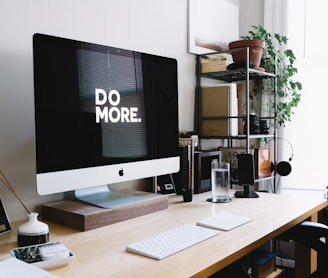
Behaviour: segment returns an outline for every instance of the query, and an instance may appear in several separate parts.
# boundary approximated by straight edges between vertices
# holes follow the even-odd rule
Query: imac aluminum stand
[[[107,185],[100,186],[91,188],[76,190],[75,193],[75,197],[80,200],[90,204],[98,206],[104,208],[116,208],[144,201],[146,199],[142,196],[137,196],[110,191]]]

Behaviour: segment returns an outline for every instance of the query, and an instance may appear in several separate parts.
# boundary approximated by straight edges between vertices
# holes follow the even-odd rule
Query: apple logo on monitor
[[[119,176],[123,176],[124,174],[124,169],[122,167],[119,171]]]

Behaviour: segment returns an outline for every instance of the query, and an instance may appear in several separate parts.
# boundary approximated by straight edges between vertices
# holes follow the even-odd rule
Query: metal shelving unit
[[[246,152],[250,153],[250,139],[266,138],[274,141],[273,146],[273,159],[275,164],[277,160],[277,155],[276,124],[276,114],[277,116],[276,105],[277,100],[276,93],[276,85],[274,85],[273,91],[274,95],[274,110],[271,116],[260,118],[273,121],[273,128],[271,134],[250,134],[250,109],[249,105],[250,95],[250,80],[274,78],[274,84],[276,84],[275,74],[270,73],[263,71],[254,69],[247,67],[239,69],[202,73],[201,70],[201,59],[209,56],[218,54],[229,53],[229,51],[224,51],[220,52],[215,52],[199,55],[196,58],[196,98],[195,113],[196,117],[195,122],[195,128],[200,138],[212,138],[228,140],[228,146],[232,146],[233,140],[246,140]],[[245,90],[246,94],[245,103],[246,124],[245,134],[236,136],[216,136],[214,137],[202,136],[201,131],[201,121],[205,119],[212,119],[210,118],[201,117],[201,78],[206,78],[223,81],[229,83],[239,81],[245,81]],[[274,170],[272,175],[264,178],[256,179],[256,182],[273,179],[274,181],[273,191],[276,192],[276,180],[275,178],[276,174]],[[245,65],[249,65],[249,47],[230,50],[231,51],[245,50]],[[216,117],[216,119],[225,118],[240,118],[244,115],[238,115],[238,117]]]

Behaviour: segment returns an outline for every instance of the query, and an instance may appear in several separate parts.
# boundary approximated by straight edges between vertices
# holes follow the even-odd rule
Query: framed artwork
[[[0,197],[0,235],[7,233],[11,231],[11,226],[9,221],[8,218],[5,208]]]
[[[239,1],[233,0],[189,0],[189,11],[188,34],[188,52],[195,54],[203,54],[218,51],[222,51],[228,49],[228,43],[239,39]]]

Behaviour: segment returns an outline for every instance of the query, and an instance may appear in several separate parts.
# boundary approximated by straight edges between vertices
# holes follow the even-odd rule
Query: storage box
[[[238,110],[237,87],[235,83],[231,83],[229,84],[220,84],[215,86],[203,87],[201,89],[201,130],[202,136],[207,136],[211,137],[218,136],[234,136],[238,135]]]
[[[202,73],[206,73],[220,71],[225,71],[227,70],[227,66],[234,62],[233,61],[225,60],[207,60],[203,59],[201,63],[201,71]]]
[[[271,273],[264,277],[267,278],[275,278],[282,277],[283,273],[283,270],[278,268],[274,268],[276,269]]]
[[[261,264],[263,265],[258,265],[254,267],[254,269],[253,273],[254,277],[263,278],[267,277],[269,275],[274,272],[274,258],[271,259],[265,263]]]
[[[275,270],[275,258],[277,254],[276,253],[260,251],[255,251],[251,254],[251,258],[250,262],[252,266],[252,277],[263,278],[265,278],[272,274],[274,274]],[[276,275],[272,277],[277,277]]]
[[[254,162],[255,176],[259,178],[267,177],[271,175],[271,167],[270,152],[270,148],[258,148],[260,149],[255,149]]]

